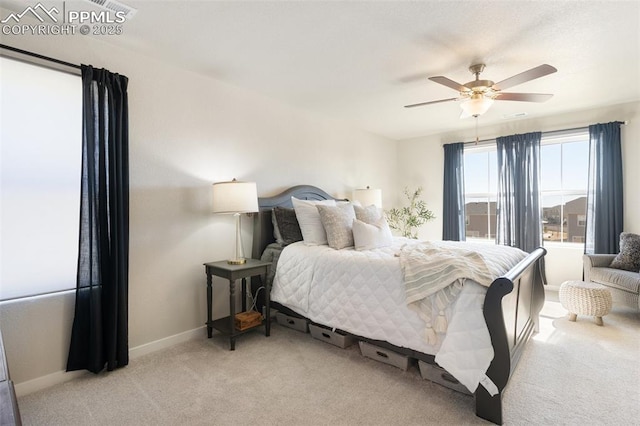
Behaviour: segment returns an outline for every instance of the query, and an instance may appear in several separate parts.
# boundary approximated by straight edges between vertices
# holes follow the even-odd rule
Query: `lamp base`
[[[236,265],[241,265],[246,263],[246,259],[242,258],[238,259],[233,259],[227,260],[228,265],[229,264]]]

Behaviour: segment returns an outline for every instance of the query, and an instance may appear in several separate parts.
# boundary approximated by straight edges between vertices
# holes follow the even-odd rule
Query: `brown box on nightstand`
[[[246,311],[235,315],[235,329],[242,331],[255,326],[261,325],[262,321],[262,316],[259,312],[255,311]]]

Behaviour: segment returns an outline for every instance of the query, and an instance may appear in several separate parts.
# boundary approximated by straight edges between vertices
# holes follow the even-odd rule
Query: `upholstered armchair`
[[[627,270],[623,268],[632,269],[634,266],[622,268],[620,264],[621,255],[611,254],[585,254],[583,257],[584,281],[601,284],[609,288],[611,292],[614,306],[621,305],[640,310],[639,296],[640,290],[640,272],[637,270]],[[624,250],[628,250],[632,244],[621,245],[621,254]],[[637,259],[638,253],[632,253],[632,258]]]

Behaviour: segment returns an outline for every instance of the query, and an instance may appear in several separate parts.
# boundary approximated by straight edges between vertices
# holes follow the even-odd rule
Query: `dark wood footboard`
[[[495,354],[486,374],[498,388],[498,394],[491,396],[483,386],[478,386],[475,394],[476,408],[476,415],[497,424],[503,424],[502,409],[502,396],[509,379],[517,364],[526,343],[539,327],[539,314],[545,299],[542,278],[540,271],[540,260],[546,253],[545,248],[537,248],[504,276],[496,279],[487,291],[483,310]]]

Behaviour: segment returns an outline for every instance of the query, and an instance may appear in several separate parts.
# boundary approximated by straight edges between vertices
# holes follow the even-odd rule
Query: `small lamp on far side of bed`
[[[214,183],[212,192],[213,200],[213,213],[224,214],[234,214],[236,221],[236,231],[234,257],[226,262],[230,264],[244,264],[246,261],[242,244],[240,214],[245,213],[258,212],[257,189],[255,182],[240,182],[235,179],[229,182],[222,182]]]
[[[359,202],[364,207],[371,205],[374,205],[379,208],[382,208],[382,194],[380,189],[371,189],[368,185],[365,189],[357,189],[353,191],[353,202]]]

